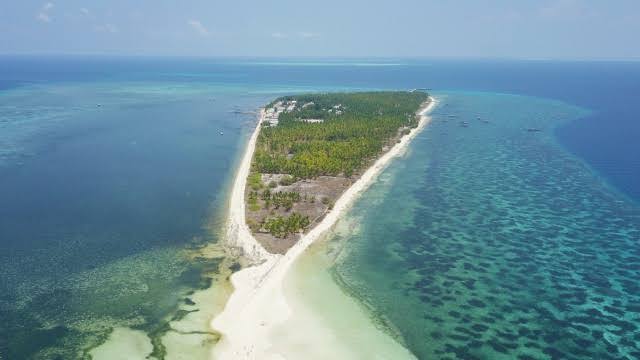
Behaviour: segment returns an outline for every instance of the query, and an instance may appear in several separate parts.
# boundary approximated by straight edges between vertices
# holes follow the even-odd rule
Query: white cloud
[[[38,13],[37,17],[36,17],[39,21],[48,23],[51,22],[51,18],[50,17],[47,13],[43,12],[39,12],[41,13]]]
[[[102,25],[98,25],[94,26],[94,30],[98,32],[107,33],[115,33],[119,32],[119,30],[114,24],[110,24],[109,23]]]
[[[206,37],[210,36],[210,32],[209,31],[201,22],[197,20],[192,19],[187,21],[187,24],[196,32],[200,35]]]
[[[298,35],[301,38],[305,39],[316,38],[320,36],[320,34],[311,32],[299,32]]]
[[[302,31],[300,32],[294,33],[292,34],[280,32],[275,32],[271,33],[271,37],[273,38],[280,39],[297,38],[302,39],[310,39],[319,37],[321,35],[318,33]]]
[[[595,11],[587,6],[582,0],[554,0],[541,8],[539,12],[543,17],[552,18],[566,18],[564,19],[591,17],[596,15]]]
[[[271,34],[271,37],[279,39],[287,38],[288,36],[287,34],[279,32],[275,32]]]
[[[36,19],[39,21],[43,22],[48,23],[52,21],[52,19],[49,13],[51,9],[53,9],[54,5],[52,2],[48,2],[44,4],[43,5],[38,13],[37,12]]]

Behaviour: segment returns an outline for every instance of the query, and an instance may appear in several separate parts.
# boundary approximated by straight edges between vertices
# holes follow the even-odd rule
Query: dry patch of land
[[[257,192],[255,204],[251,202],[246,209],[246,215],[247,223],[253,232],[254,236],[268,252],[284,254],[301,236],[302,232],[298,231],[287,234],[283,237],[274,236],[264,226],[266,219],[281,217],[285,218],[297,213],[310,220],[304,229],[311,229],[330,211],[336,199],[353,183],[353,179],[336,176],[320,176],[314,179],[305,179],[294,182],[289,185],[284,185],[291,176],[286,174],[260,174],[263,185],[259,190],[254,190],[248,185],[244,197],[248,199]],[[294,194],[296,201],[287,199],[281,203],[274,204],[273,198],[278,195],[272,194]],[[264,196],[265,192],[272,195],[268,198]]]

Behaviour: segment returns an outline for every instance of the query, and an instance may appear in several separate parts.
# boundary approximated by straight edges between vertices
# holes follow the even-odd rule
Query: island
[[[282,358],[273,346],[273,333],[290,317],[292,298],[286,299],[284,282],[294,263],[309,246],[329,231],[354,201],[377,177],[392,160],[406,150],[411,141],[430,121],[428,114],[438,102],[422,90],[402,91],[311,94],[280,97],[261,109],[257,126],[249,139],[231,190],[225,240],[228,250],[240,255],[241,269],[231,275],[230,280],[233,290],[222,312],[211,321],[211,328],[221,337],[212,354],[219,359],[247,359]]]
[[[256,240],[270,253],[283,254],[330,212],[336,201],[375,161],[419,125],[420,114],[430,103],[428,93],[420,91],[381,91],[371,92],[307,94],[281,97],[268,104],[261,112],[259,131],[244,192],[246,222]]]

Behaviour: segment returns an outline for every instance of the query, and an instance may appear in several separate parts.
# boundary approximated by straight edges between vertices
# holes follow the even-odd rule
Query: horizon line
[[[193,59],[269,59],[301,60],[303,59],[342,60],[416,60],[453,60],[462,61],[466,60],[473,61],[513,61],[536,62],[640,62],[640,57],[623,58],[589,57],[582,58],[564,57],[555,58],[549,57],[527,57],[505,56],[455,56],[411,55],[398,56],[380,55],[361,56],[347,55],[230,55],[212,55],[190,54],[122,54],[87,52],[0,52],[0,56],[5,57],[82,57],[127,58],[170,58]]]

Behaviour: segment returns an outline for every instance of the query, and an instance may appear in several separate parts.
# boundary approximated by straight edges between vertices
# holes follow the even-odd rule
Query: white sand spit
[[[258,134],[265,114],[263,109],[260,113],[260,120],[248,143],[247,148],[237,173],[229,204],[230,208],[227,229],[227,241],[231,245],[242,249],[247,257],[255,264],[232,275],[231,280],[234,290],[225,307],[224,311],[212,320],[212,328],[222,333],[221,341],[214,349],[212,355],[213,359],[258,359],[262,360],[275,359],[285,359],[281,351],[270,342],[270,333],[289,318],[292,310],[288,304],[283,287],[285,277],[295,260],[315,241],[328,231],[344,213],[354,201],[377,177],[392,159],[405,153],[409,143],[430,121],[428,114],[437,103],[434,98],[430,98],[429,105],[421,109],[419,125],[384,154],[336,201],[333,208],[321,222],[305,235],[284,255],[270,254],[256,241],[246,223],[244,191]],[[315,334],[304,334],[311,338]]]

